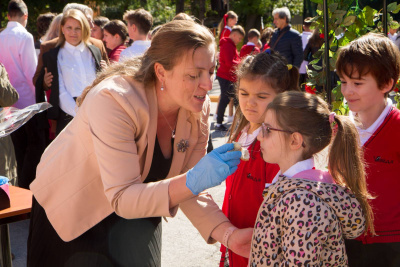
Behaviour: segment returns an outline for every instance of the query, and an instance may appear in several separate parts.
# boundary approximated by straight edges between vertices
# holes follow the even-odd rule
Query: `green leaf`
[[[328,7],[331,12],[335,12],[338,6],[338,3],[333,3],[328,6]]]
[[[323,68],[320,66],[316,65],[312,65],[312,67],[316,70],[320,70]]]
[[[335,30],[335,36],[338,36],[343,33],[344,29],[343,31],[343,28],[339,27]]]
[[[392,12],[396,10],[397,8],[397,3],[395,2],[391,3],[387,6],[387,12]]]
[[[306,21],[307,22],[314,22],[318,20],[321,16],[319,15],[317,16],[316,16]]]
[[[323,4],[323,0],[311,0],[311,2],[318,3],[319,4]]]
[[[342,24],[342,25],[346,27],[351,25],[355,22],[356,18],[356,16],[347,16],[344,20]]]
[[[318,59],[315,59],[310,62],[308,63],[312,65],[319,63],[318,62],[320,61],[319,57]]]
[[[396,14],[400,11],[400,4],[398,5],[397,5],[396,9],[391,13]]]

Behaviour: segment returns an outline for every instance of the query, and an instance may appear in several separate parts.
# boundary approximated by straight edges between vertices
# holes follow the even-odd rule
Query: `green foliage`
[[[380,20],[382,13],[366,5],[362,10],[358,6],[352,7],[352,0],[328,0],[328,25],[329,33],[328,37],[329,47],[329,73],[334,71],[339,48],[345,46],[355,39],[371,31],[382,31],[382,23]],[[318,86],[325,86],[327,72],[323,71],[327,65],[325,61],[325,43],[318,52],[313,55],[314,60],[310,62],[314,70],[307,70],[308,75],[307,86],[314,88]],[[341,86],[339,81],[332,90],[332,108],[343,114],[347,113],[349,107],[343,106],[343,96],[341,93]],[[323,8],[322,6],[323,0],[310,0],[318,4],[317,16],[312,18],[313,24],[320,33],[324,33]],[[395,2],[388,5],[388,12],[395,14],[400,11],[400,5]],[[321,58],[323,60],[322,68],[316,65]],[[389,25],[393,20],[389,13],[388,20]],[[327,97],[325,87],[321,96]]]

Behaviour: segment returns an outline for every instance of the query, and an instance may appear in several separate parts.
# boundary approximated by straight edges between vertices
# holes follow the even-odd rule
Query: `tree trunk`
[[[198,19],[200,20],[201,24],[204,24],[204,21],[206,9],[206,5],[205,0],[199,0],[199,14]]]
[[[250,29],[254,28],[260,31],[261,34],[261,16],[256,14],[247,14],[246,19],[246,25],[245,30],[246,34]],[[247,33],[245,40],[247,41]]]
[[[183,0],[176,0],[176,14],[178,14],[182,12],[184,12],[184,5],[185,1]]]

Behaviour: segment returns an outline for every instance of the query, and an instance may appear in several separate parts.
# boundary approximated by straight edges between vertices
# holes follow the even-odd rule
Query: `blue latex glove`
[[[230,143],[221,146],[215,149],[205,156],[191,169],[187,172],[186,177],[186,185],[194,195],[197,195],[204,190],[218,185],[222,183],[227,177],[236,171],[237,166],[240,162],[241,152],[239,151],[230,151],[234,149],[234,145]]]

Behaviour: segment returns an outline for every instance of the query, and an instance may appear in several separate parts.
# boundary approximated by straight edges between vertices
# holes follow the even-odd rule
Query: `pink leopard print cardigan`
[[[337,185],[281,176],[276,183],[264,191],[264,200],[259,210],[253,233],[249,266],[347,266],[347,257],[343,238],[352,239],[362,234],[365,227],[365,221],[361,207],[354,195],[347,189]]]

